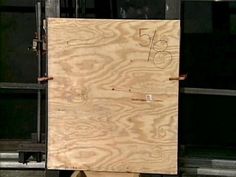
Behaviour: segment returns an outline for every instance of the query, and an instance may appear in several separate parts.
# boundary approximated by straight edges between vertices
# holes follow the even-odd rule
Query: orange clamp
[[[39,79],[38,77],[38,82],[48,81],[49,80],[53,80],[53,77],[40,77]]]
[[[168,79],[170,80],[177,80],[182,81],[187,79],[187,74],[183,74],[185,75],[181,75],[178,77],[172,77]]]

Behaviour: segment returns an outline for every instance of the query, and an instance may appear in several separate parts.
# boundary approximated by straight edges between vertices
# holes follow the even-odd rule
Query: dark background
[[[188,1],[182,2],[181,21],[182,28],[181,33],[181,74],[188,73],[188,80],[181,82],[181,87],[196,87],[207,88],[236,89],[236,2],[208,2]],[[180,94],[180,103],[179,130],[180,145],[209,147],[236,148],[236,133],[235,129],[236,121],[235,97]],[[28,49],[34,36],[35,28],[35,21],[34,2],[28,0],[14,1],[0,1],[0,43],[0,82],[11,82],[36,83],[37,73],[37,60],[35,55]],[[36,115],[37,101],[36,93],[32,92],[20,92],[0,90],[0,139],[30,139],[31,133],[36,132]],[[147,14],[149,19],[165,19],[165,1],[152,1],[132,0],[114,1],[97,0],[87,2],[87,9],[83,17],[110,18],[122,18],[120,11],[120,7],[126,10],[126,18],[140,18],[145,19]],[[74,17],[72,10],[65,10],[71,5],[61,0],[62,9],[61,17]],[[16,6],[21,8],[8,10],[3,8],[3,6]],[[143,7],[148,7],[148,11],[144,11]]]
[[[220,88],[218,89],[236,89],[236,2],[196,2],[186,2],[182,3],[182,15],[181,50],[181,56],[180,60],[181,64],[181,73],[188,73],[188,79],[181,83],[180,87]],[[188,95],[180,94],[180,143],[189,145],[206,146],[236,147],[236,133],[234,125],[236,124],[236,97],[222,96],[192,95]]]

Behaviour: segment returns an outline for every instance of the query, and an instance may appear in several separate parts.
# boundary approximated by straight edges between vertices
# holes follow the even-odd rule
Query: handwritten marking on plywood
[[[48,19],[48,74],[54,78],[49,84],[48,109],[48,169],[63,169],[120,172],[156,173],[177,174],[177,133],[178,111],[178,81],[170,81],[169,78],[179,76],[179,21],[141,20],[118,20]]]

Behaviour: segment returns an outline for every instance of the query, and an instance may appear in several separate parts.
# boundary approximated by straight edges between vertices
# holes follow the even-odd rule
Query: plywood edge
[[[109,21],[122,22],[126,21],[124,22],[130,22],[139,21],[139,22],[146,21],[144,22],[148,21],[163,22],[179,22],[180,24],[180,20],[166,20],[150,19],[100,19],[84,18],[76,18],[78,19],[70,18],[58,18],[50,17],[46,19],[49,21],[76,21],[74,20],[83,21],[107,21],[105,22]]]
[[[138,177],[141,175],[138,173],[124,173],[108,172],[102,172],[88,171],[84,171],[85,176],[88,177]],[[81,175],[81,172],[79,176],[76,177],[83,177],[83,172]]]

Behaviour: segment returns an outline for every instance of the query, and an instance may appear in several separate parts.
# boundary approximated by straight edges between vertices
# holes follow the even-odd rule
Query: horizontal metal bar
[[[12,83],[4,82],[0,82],[0,89],[21,89],[26,90],[24,89],[29,90],[42,90],[46,88],[46,85],[45,84],[29,83]]]
[[[180,158],[180,162],[182,166],[186,167],[197,168],[199,167],[214,168],[233,169],[235,169],[236,171],[236,160],[218,159],[212,159],[202,158],[198,158],[194,157],[196,158]]]
[[[235,177],[236,175],[236,170],[223,169],[219,169],[205,168],[198,168],[197,170],[197,174],[200,175],[207,175],[216,176],[220,176]]]
[[[192,94],[207,95],[212,95],[227,96],[236,96],[236,90],[232,90],[220,89],[215,89],[199,88],[191,88],[183,87],[185,88],[180,88],[180,93],[188,94]]]
[[[0,161],[18,161],[19,157],[19,153],[11,152],[12,153],[8,152],[0,152]],[[32,156],[27,160],[31,161],[34,161],[34,158]],[[46,157],[45,153],[44,155],[43,153],[43,159],[42,157],[43,161],[45,161]]]
[[[19,144],[18,148],[18,152],[45,152],[46,146],[45,144],[41,143],[27,143],[23,144]]]
[[[16,161],[0,161],[0,168],[10,169],[14,168],[15,170],[15,168],[20,169],[18,168],[25,169],[45,169],[45,162],[39,162],[41,163],[35,162],[31,162],[33,161],[26,163],[28,164],[23,164]]]
[[[18,159],[19,154],[17,153],[11,153],[7,152],[9,153],[5,152],[6,153],[2,152],[4,153],[0,153],[0,161],[3,159]]]
[[[236,176],[236,170],[229,169],[217,168],[181,168],[181,173],[191,175],[204,175],[217,176],[234,177]]]
[[[27,139],[29,140],[0,140],[0,152],[17,152],[18,148],[19,145],[22,144],[28,143],[32,143],[31,140],[32,139]]]
[[[236,160],[229,160],[217,159],[213,159],[212,162],[212,166],[214,167],[218,167],[216,168],[220,167],[236,169]]]

